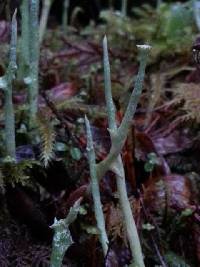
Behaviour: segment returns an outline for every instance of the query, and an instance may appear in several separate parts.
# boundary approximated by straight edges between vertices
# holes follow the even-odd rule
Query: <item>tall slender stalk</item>
[[[64,0],[63,4],[63,8],[62,21],[62,28],[64,33],[65,33],[67,28],[68,22],[68,17],[69,1],[71,0]]]
[[[30,66],[29,71],[30,69],[29,77],[30,75],[29,92],[29,99],[30,123],[35,121],[36,114],[38,109],[38,79],[39,59],[39,8],[39,0],[30,0],[30,17],[29,38],[30,59]]]
[[[119,198],[122,211],[124,217],[124,221],[131,250],[135,266],[143,267],[144,263],[142,253],[140,242],[138,235],[136,226],[130,205],[128,198],[126,189],[125,176],[124,169],[120,152],[127,136],[129,128],[131,124],[136,108],[138,102],[141,94],[142,88],[142,83],[144,79],[144,75],[146,63],[146,58],[147,56],[142,49],[139,73],[136,80],[135,89],[132,94],[130,99],[124,116],[121,124],[119,128],[117,129],[116,121],[112,121],[115,116],[113,105],[110,105],[111,101],[110,96],[108,99],[107,95],[111,95],[111,86],[107,87],[106,85],[110,83],[106,79],[110,79],[109,75],[105,75],[105,86],[106,106],[108,107],[109,127],[111,133],[112,133],[111,137],[112,141],[112,146],[116,146],[116,142],[118,145],[118,154],[113,163],[115,168],[117,187],[119,194]],[[105,36],[103,43],[104,53],[104,72],[110,73],[109,63],[108,59],[107,40]],[[106,93],[106,91],[110,91],[110,93]],[[121,146],[118,144],[121,143]]]
[[[122,4],[121,11],[123,17],[126,17],[127,15],[127,0],[122,0]]]
[[[157,0],[156,7],[158,9],[162,3],[164,1],[162,0]]]
[[[15,121],[13,104],[12,99],[12,85],[13,81],[15,78],[17,68],[16,61],[17,36],[17,24],[16,15],[17,11],[15,11],[13,17],[12,16],[11,33],[10,52],[9,59],[9,63],[8,67],[4,76],[0,78],[0,88],[4,89],[5,97],[5,104],[4,108],[5,116],[5,137],[6,151],[7,155],[15,159],[16,150],[15,137]]]
[[[29,55],[30,57],[29,50],[29,3],[27,0],[23,0],[20,8],[21,18],[21,29],[20,48],[19,58],[18,75],[18,79],[21,80],[28,75],[28,68],[30,60]]]
[[[108,54],[107,39],[106,36],[103,40],[103,47],[104,55],[103,59],[104,71],[104,84],[106,89],[105,92],[106,104],[108,116],[108,119],[110,130],[116,130],[117,128],[115,120],[115,107],[113,102],[111,88],[110,69],[109,59]]]
[[[97,177],[100,180],[105,173],[109,170],[113,171],[115,173],[118,192],[119,194],[119,199],[124,219],[124,222],[133,258],[133,266],[144,267],[144,263],[143,258],[142,251],[135,221],[133,216],[126,189],[125,174],[121,156],[120,154],[128,133],[128,131],[131,125],[142,90],[142,86],[144,78],[147,61],[148,54],[151,46],[145,45],[138,46],[140,54],[140,64],[138,74],[136,80],[134,89],[132,93],[124,116],[121,125],[117,128],[115,117],[115,107],[112,99],[111,86],[110,71],[110,67],[108,55],[107,42],[106,36],[103,41],[104,63],[105,94],[108,115],[109,131],[111,139],[111,148],[109,153],[105,159],[101,162],[97,164],[94,162],[90,163],[95,170]],[[96,217],[97,221],[99,219]],[[91,166],[90,169],[91,172]]]
[[[200,31],[200,2],[196,0],[193,0],[193,8],[194,16],[198,30]]]
[[[42,11],[40,22],[39,31],[39,43],[41,44],[43,40],[44,35],[46,30],[48,18],[50,9],[52,4],[54,0],[43,0]]]
[[[91,187],[94,204],[95,216],[97,221],[97,225],[99,232],[100,236],[100,240],[103,250],[105,256],[106,256],[108,248],[108,239],[105,227],[105,223],[103,211],[101,202],[100,195],[99,183],[97,175],[96,168],[95,153],[94,149],[92,136],[89,122],[87,118],[88,117],[85,117],[85,121],[87,134],[87,147],[88,157],[90,169],[91,183]]]

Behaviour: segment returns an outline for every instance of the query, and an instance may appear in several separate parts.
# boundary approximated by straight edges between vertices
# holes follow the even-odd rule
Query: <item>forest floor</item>
[[[0,205],[0,266],[26,267],[31,266],[49,266],[53,232],[49,226],[53,224],[54,218],[64,218],[75,201],[82,197],[81,210],[77,219],[70,227],[74,243],[66,253],[63,266],[98,267],[102,266],[123,267],[130,263],[131,257],[118,199],[114,175],[108,172],[100,183],[101,195],[106,223],[106,227],[110,242],[108,255],[104,260],[93,210],[93,202],[88,190],[90,181],[90,177],[86,149],[86,138],[84,120],[85,113],[90,120],[97,162],[105,158],[110,148],[110,142],[105,104],[104,89],[102,39],[107,33],[111,68],[112,90],[117,113],[117,119],[119,124],[134,86],[134,81],[138,70],[137,45],[146,41],[152,33],[152,29],[158,21],[154,10],[149,8],[140,20],[135,21],[104,13],[107,24],[91,25],[83,29],[69,27],[64,35],[60,28],[48,29],[41,48],[40,59],[40,88],[38,122],[38,139],[32,142],[32,134],[26,130],[26,86],[22,81],[16,80],[13,98],[16,110],[17,165],[3,164],[4,177],[1,182]],[[152,49],[147,68],[142,94],[122,155],[126,174],[127,190],[141,240],[146,266],[178,266],[200,266],[200,167],[199,163],[200,147],[200,74],[198,33],[193,28],[175,39],[175,34],[152,38]],[[1,57],[0,66],[0,74],[4,74],[8,47],[5,22],[0,22]],[[4,127],[3,118],[3,93],[1,93],[0,127],[2,140]],[[152,25],[147,24],[148,13],[152,18]],[[43,162],[47,157],[51,159],[45,168]],[[10,167],[16,178],[11,177]],[[3,141],[0,150],[4,151]],[[193,47],[196,54],[192,54]]]

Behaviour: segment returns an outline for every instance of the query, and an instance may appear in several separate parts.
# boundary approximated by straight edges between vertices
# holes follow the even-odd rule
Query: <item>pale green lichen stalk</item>
[[[5,136],[6,152],[7,156],[9,156],[14,159],[15,159],[16,150],[15,137],[15,120],[14,109],[12,99],[12,87],[13,81],[15,78],[17,68],[16,61],[17,36],[17,25],[16,14],[16,10],[15,12],[12,19],[11,30],[11,37],[10,48],[9,63],[8,67],[4,76],[0,78],[0,88],[4,90],[5,98],[4,113],[5,111]]]
[[[20,8],[21,20],[21,31],[20,44],[19,55],[18,78],[19,80],[23,80],[28,74],[28,69],[30,60],[29,56],[29,1],[25,0],[23,0]]]
[[[30,0],[30,17],[29,38],[30,59],[29,78],[29,104],[30,120],[30,124],[34,123],[38,109],[38,93],[39,87],[38,83],[39,69],[39,0]]]
[[[139,71],[135,83],[134,90],[131,95],[126,111],[121,124],[117,130],[116,120],[109,124],[109,129],[112,143],[110,153],[104,161],[103,172],[111,170],[116,174],[117,189],[119,194],[119,199],[122,211],[124,218],[124,222],[133,258],[133,264],[139,267],[143,267],[144,265],[143,257],[139,238],[136,226],[130,205],[127,194],[124,169],[120,153],[125,141],[135,113],[138,102],[142,92],[142,88],[147,60],[149,49],[150,51],[150,46],[144,45],[138,47],[140,54],[140,62]],[[109,113],[113,113],[110,118],[111,121],[115,116],[112,106],[113,105],[109,105],[110,99],[106,97],[106,103],[107,107],[111,106],[112,109],[107,112]],[[104,57],[108,58],[107,57],[107,40],[105,36],[103,44],[104,52]],[[105,95],[110,95],[106,91],[111,89],[110,87],[106,87],[107,82],[105,82]],[[101,173],[101,162],[99,165],[98,173]],[[105,69],[109,64],[104,64]],[[109,78],[111,81],[110,77],[105,76],[105,79]]]
[[[101,202],[100,195],[99,183],[96,170],[96,166],[95,153],[94,149],[92,136],[89,122],[87,118],[88,117],[85,117],[85,121],[87,134],[87,150],[89,165],[90,169],[91,183],[91,188],[93,199],[94,205],[95,217],[97,221],[97,225],[99,232],[100,240],[103,250],[105,256],[107,254],[108,246],[108,239],[106,231],[105,224],[104,216]]]
[[[64,33],[66,32],[68,21],[68,14],[69,4],[69,0],[64,0],[63,4],[63,8],[62,23],[62,28]]]
[[[80,207],[80,203],[81,199],[79,199],[79,200],[75,202],[74,206],[70,208],[70,210],[66,218],[58,220],[55,217],[54,224],[50,227],[54,230],[54,234],[52,248],[52,252],[50,262],[50,267],[61,267],[64,256],[67,250],[73,243],[73,242],[69,228],[69,225],[75,221],[77,217]]]
[[[28,88],[28,99],[29,121],[29,126],[34,128],[35,120],[38,109],[38,96],[39,86],[38,82],[39,72],[39,56],[40,52],[39,33],[39,0],[23,0],[21,7],[21,23],[22,25],[21,30],[20,55],[18,77],[19,79],[23,79]]]
[[[41,44],[43,40],[44,35],[46,30],[48,18],[50,9],[52,4],[54,0],[43,0],[42,6],[42,10],[40,22],[39,33],[39,43]]]
[[[193,0],[193,8],[194,16],[198,30],[200,31],[200,2],[196,0]]]
[[[106,104],[108,116],[108,122],[112,129],[116,129],[115,116],[115,108],[112,97],[111,87],[110,68],[108,52],[107,43],[107,39],[108,38],[104,37],[103,42],[103,56],[104,74],[104,82],[105,88],[108,88],[105,91]]]
[[[123,17],[126,17],[127,15],[127,0],[122,0],[122,5],[121,12]]]
[[[119,128],[117,133],[118,137],[122,142],[124,144],[126,138],[128,133],[129,128],[132,122],[133,117],[135,113],[142,91],[142,89],[145,73],[146,66],[148,57],[149,51],[151,47],[148,45],[137,45],[137,47],[139,51],[139,56],[140,62],[138,74],[135,82],[134,89],[132,93],[124,116],[121,124]]]
[[[96,174],[99,181],[107,171],[110,170],[114,172],[116,176],[117,189],[119,194],[119,199],[121,207],[124,220],[125,228],[127,232],[128,239],[133,258],[133,262],[132,266],[139,267],[144,267],[144,263],[141,246],[136,226],[129,201],[126,189],[125,174],[121,156],[120,154],[127,136],[130,127],[141,95],[148,55],[151,46],[145,45],[141,45],[137,46],[139,50],[140,56],[140,65],[133,92],[132,93],[124,116],[121,125],[117,128],[115,117],[115,107],[113,102],[111,88],[110,67],[108,55],[107,42],[106,36],[103,41],[104,63],[105,94],[108,117],[109,131],[111,139],[111,148],[109,153],[105,159],[101,162],[97,164],[89,158],[90,166],[91,177],[93,175],[92,173],[95,169],[95,176]],[[96,216],[97,222],[99,218]]]

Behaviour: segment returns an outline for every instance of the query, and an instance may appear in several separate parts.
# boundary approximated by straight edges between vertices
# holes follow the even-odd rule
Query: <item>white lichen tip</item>
[[[107,37],[108,36],[104,35],[103,40],[103,45],[107,45]]]
[[[138,49],[146,50],[150,50],[152,47],[153,46],[147,45],[136,45]]]
[[[18,9],[15,9],[13,14],[12,21],[15,21],[16,20],[17,10]]]

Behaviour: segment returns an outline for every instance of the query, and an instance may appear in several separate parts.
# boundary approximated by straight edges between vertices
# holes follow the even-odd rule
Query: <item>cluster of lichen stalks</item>
[[[111,140],[111,148],[109,153],[104,160],[97,164],[95,160],[95,153],[89,121],[85,115],[85,120],[87,136],[87,149],[91,180],[91,192],[93,197],[95,217],[97,222],[97,227],[99,231],[99,237],[105,257],[107,255],[109,242],[106,231],[105,222],[101,201],[99,184],[100,180],[105,174],[109,170],[113,172],[116,176],[117,189],[119,194],[119,200],[121,207],[130,247],[133,258],[131,266],[134,267],[144,267],[144,261],[140,242],[134,218],[132,212],[127,193],[126,188],[125,174],[121,156],[120,154],[126,139],[138,103],[142,92],[142,88],[147,60],[150,46],[146,45],[137,45],[140,53],[140,65],[133,92],[132,93],[123,119],[119,127],[117,127],[115,115],[115,108],[112,97],[111,88],[110,68],[108,54],[107,43],[107,39],[105,36],[103,41],[104,63],[104,72],[105,92],[106,104],[108,116],[109,131]],[[53,227],[55,231],[53,242],[53,247],[51,261],[51,267],[60,267],[65,253],[68,247],[73,243],[68,226],[75,219],[79,210],[80,199],[71,209],[66,219],[57,221],[56,219]]]
[[[21,31],[21,38],[18,46],[17,39],[17,23],[16,16],[17,12],[16,10],[13,16],[11,26],[11,37],[10,48],[9,63],[6,71],[4,76],[0,78],[0,88],[4,91],[5,97],[5,104],[4,108],[5,114],[5,131],[6,155],[10,157],[15,160],[16,155],[15,132],[15,122],[14,109],[12,101],[12,92],[13,82],[17,76],[27,85],[28,91],[29,123],[29,127],[34,121],[37,113],[38,105],[38,80],[39,46],[38,37],[39,33],[38,28],[39,0],[32,0],[28,1],[24,0],[22,3],[21,10],[22,24]],[[17,45],[19,48],[19,62],[18,67],[16,62],[17,60]]]
[[[126,230],[133,258],[132,266],[144,267],[143,256],[136,226],[127,195],[124,169],[120,153],[124,144],[141,94],[148,54],[150,47],[146,45],[142,45],[138,46],[140,54],[140,65],[133,92],[132,93],[123,119],[119,127],[117,127],[115,115],[115,107],[112,99],[109,58],[108,57],[107,40],[105,36],[103,41],[104,61],[105,96],[108,115],[109,130],[111,141],[111,148],[109,153],[104,160],[97,164],[95,160],[95,154],[89,120],[85,118],[87,133],[87,148],[91,179],[91,190],[93,198],[95,215],[99,232],[99,236],[104,255],[108,253],[108,240],[100,196],[99,182],[106,172],[110,170],[115,173],[118,192]],[[39,0],[32,0],[28,1],[24,0],[21,7],[22,26],[21,31],[20,54],[18,70],[16,62],[17,48],[17,28],[16,11],[13,16],[11,27],[11,36],[9,64],[4,76],[0,78],[0,88],[4,91],[5,97],[5,134],[6,154],[15,160],[16,155],[15,134],[15,126],[14,109],[12,99],[12,85],[15,78],[16,74],[27,84],[28,90],[29,111],[30,125],[34,124],[38,103],[38,82],[39,40],[41,42],[44,31],[43,27],[46,22],[42,22],[41,30],[39,36],[39,25],[38,20],[39,4]],[[71,209],[66,219],[55,221],[52,227],[55,231],[53,242],[53,247],[51,259],[51,266],[56,267],[61,266],[64,255],[67,249],[71,245],[72,241],[68,225],[75,220],[79,209],[80,199]]]
[[[45,32],[49,11],[53,0],[44,0],[42,8],[41,18],[39,24],[39,8],[40,0],[22,0],[20,9],[21,17],[21,32],[20,41],[17,43],[17,22],[16,18],[17,10],[13,15],[11,27],[11,35],[10,50],[9,63],[5,75],[0,78],[0,89],[4,90],[5,98],[5,118],[6,154],[15,160],[16,145],[15,144],[15,123],[14,110],[12,100],[12,85],[15,78],[22,80],[27,87],[28,97],[29,129],[34,128],[36,115],[38,110],[38,92],[39,62],[40,46]],[[69,0],[64,0],[63,23],[67,24],[67,12]],[[17,64],[17,48],[19,50],[18,67]]]

